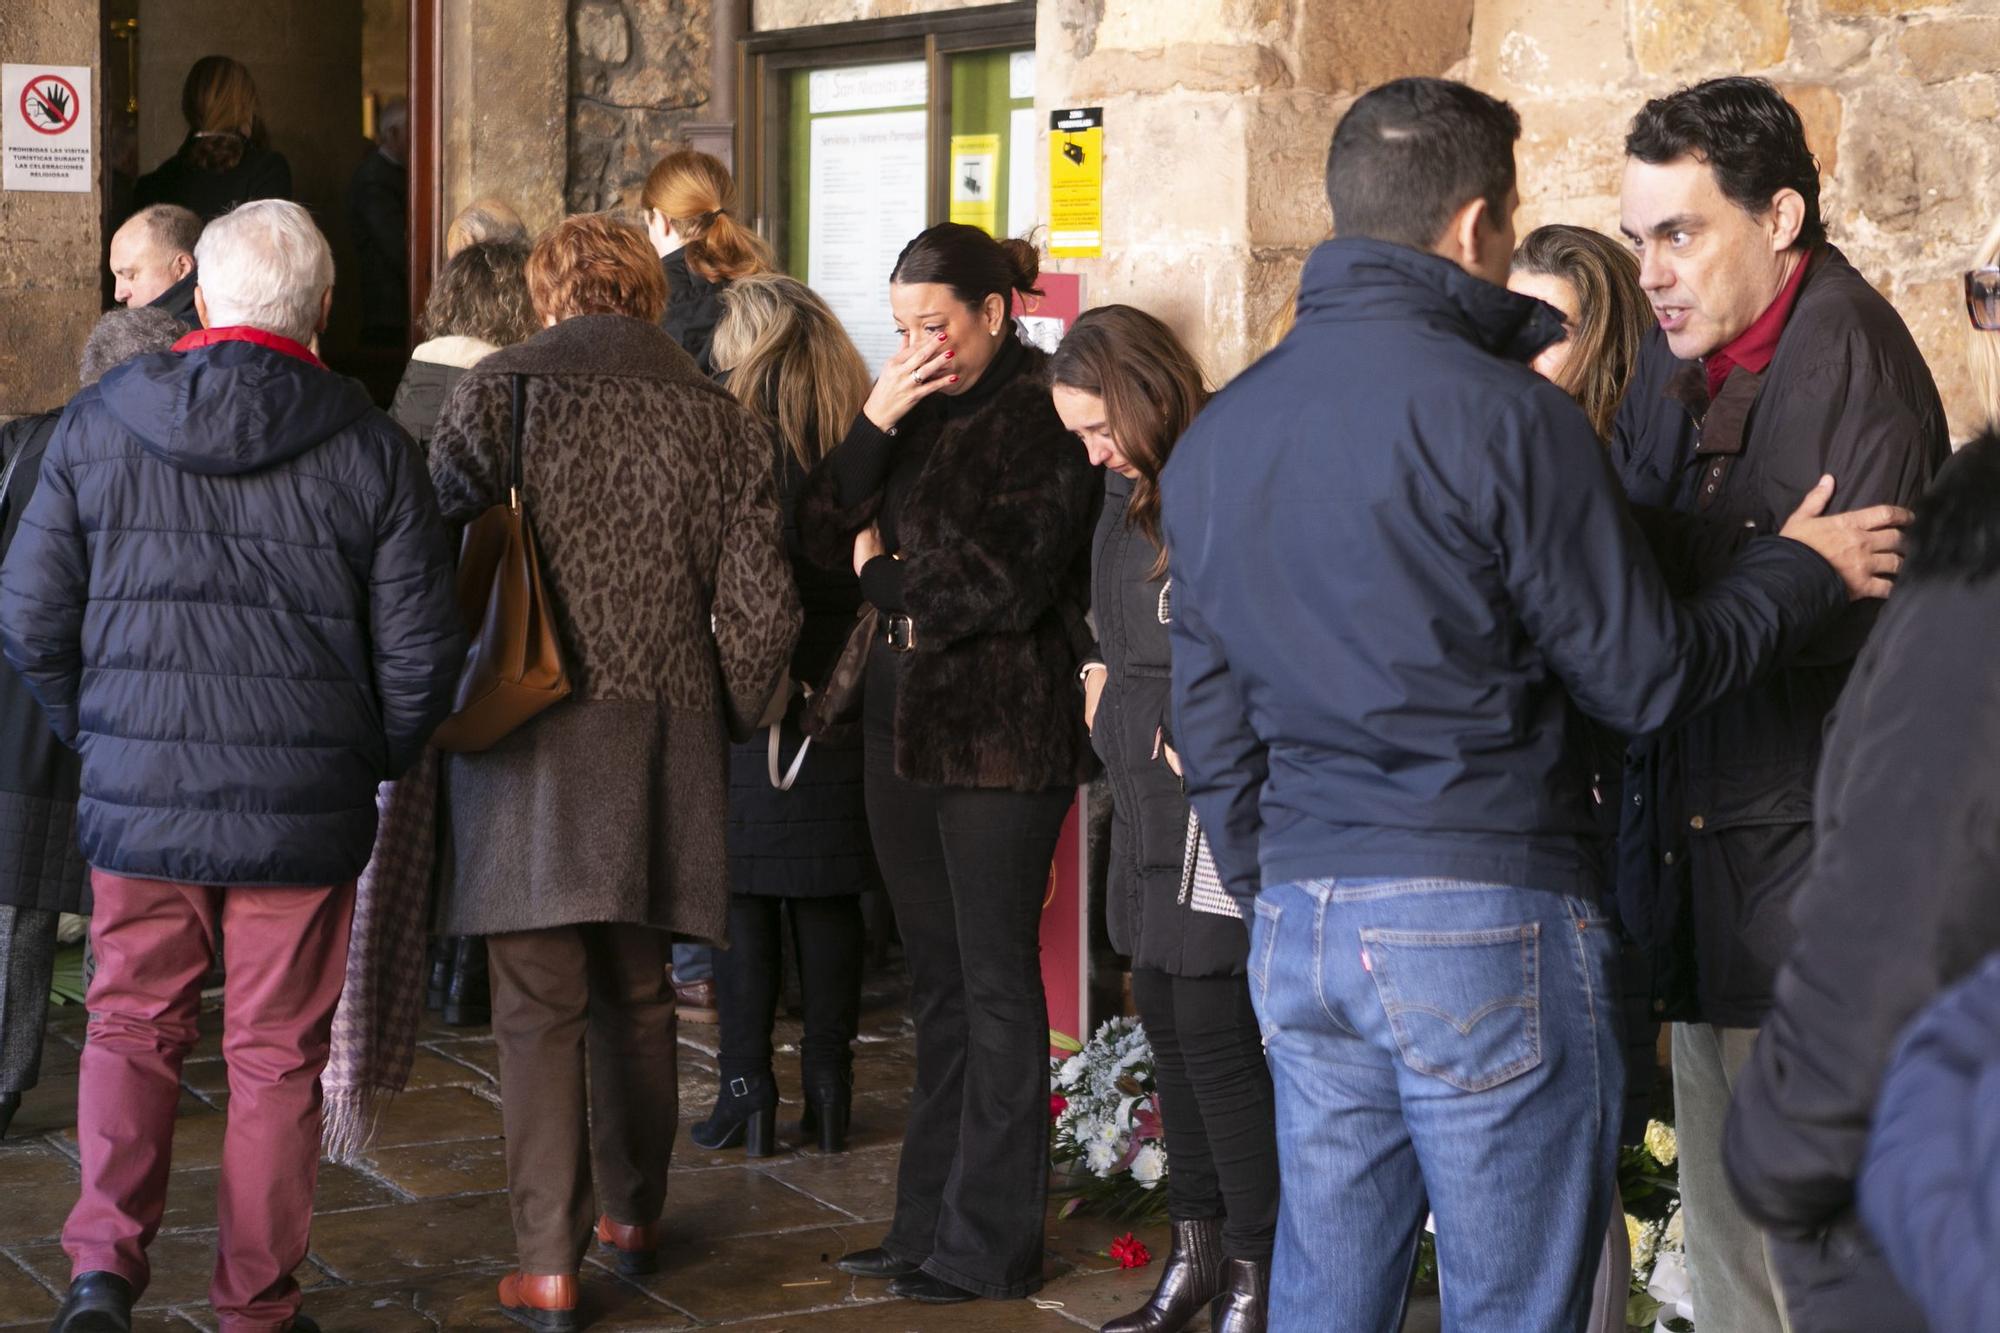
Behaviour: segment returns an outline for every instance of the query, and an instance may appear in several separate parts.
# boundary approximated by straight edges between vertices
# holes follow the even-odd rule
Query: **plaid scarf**
[[[405,1087],[412,1068],[422,1011],[429,906],[438,839],[439,752],[429,747],[399,781],[382,784],[378,792],[379,829],[370,862],[359,879],[343,991],[333,1020],[330,1055],[321,1079],[325,1102],[323,1142],[326,1155],[335,1161],[352,1160],[369,1145],[388,1100]]]

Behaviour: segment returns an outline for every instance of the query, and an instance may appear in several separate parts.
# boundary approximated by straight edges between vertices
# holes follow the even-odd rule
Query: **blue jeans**
[[[1445,1333],[1582,1333],[1611,1204],[1624,1076],[1611,975],[1615,950],[1612,929],[1593,904],[1545,891],[1441,879],[1310,880],[1267,887],[1256,901],[1249,977],[1275,1085],[1283,1189],[1272,1285],[1272,1333],[1393,1333],[1399,1327],[1426,1207],[1435,1215]]]
[[[689,983],[714,979],[713,946],[701,943],[675,942],[672,946],[672,964],[675,983]]]

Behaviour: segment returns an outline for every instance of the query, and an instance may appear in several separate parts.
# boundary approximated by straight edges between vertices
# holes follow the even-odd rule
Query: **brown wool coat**
[[[593,921],[632,922],[711,940],[724,939],[729,885],[725,848],[728,736],[745,736],[784,677],[801,619],[769,464],[774,446],[766,429],[697,370],[692,360],[657,325],[609,315],[571,318],[485,360],[466,374],[446,405],[431,446],[430,465],[447,522],[462,523],[505,498],[514,373],[527,375],[523,501],[534,528],[574,693],[485,754],[451,756],[445,774],[455,862],[441,927],[449,934],[488,934]]]

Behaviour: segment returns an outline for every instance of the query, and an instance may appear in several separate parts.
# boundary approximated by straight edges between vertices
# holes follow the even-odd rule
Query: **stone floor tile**
[[[483,1075],[490,1083],[497,1083],[499,1074],[497,1048],[490,1038],[477,1039],[451,1039],[425,1040],[419,1049],[440,1055],[453,1062],[463,1064]]]
[[[413,1293],[416,1309],[436,1321],[436,1327],[456,1333],[498,1333],[521,1328],[499,1310],[496,1285],[507,1268],[493,1268],[474,1272],[463,1272],[417,1287]],[[636,1287],[587,1264],[580,1292],[581,1321],[593,1333],[604,1330],[632,1333],[654,1330],[678,1330],[696,1327],[687,1315]]]
[[[219,1168],[178,1169],[170,1173],[166,1209],[161,1226],[166,1231],[215,1227],[217,1219],[216,1191],[220,1175]],[[351,1167],[323,1161],[318,1165],[315,1204],[315,1216],[358,1208],[377,1207],[402,1201],[390,1188]]]
[[[665,1235],[669,1244],[689,1244],[741,1235],[787,1231],[838,1224],[851,1220],[836,1210],[755,1170],[742,1169],[679,1173],[671,1177],[664,1219]]]
[[[405,1088],[412,1090],[453,1086],[491,1086],[496,1080],[496,1076],[477,1066],[447,1056],[435,1048],[420,1046],[415,1053],[411,1073]]]
[[[1002,1329],[1010,1333],[1072,1333],[1079,1325],[1057,1311],[1041,1309],[1028,1301],[976,1301],[956,1306],[924,1306],[897,1300],[885,1300],[863,1305],[853,1304],[771,1318],[756,1318],[725,1323],[732,1333],[999,1333]]]
[[[0,1329],[18,1322],[25,1326],[45,1329],[59,1302],[50,1289],[23,1268],[0,1254]],[[65,1287],[69,1274],[66,1265],[56,1278]]]
[[[312,1242],[312,1257],[345,1282],[359,1284],[400,1281],[426,1281],[459,1269],[512,1263],[517,1253],[505,1195],[489,1194],[424,1201],[330,1215],[315,1219]]]
[[[56,1239],[78,1195],[79,1172],[74,1162],[46,1143],[32,1142],[0,1151],[0,1245],[9,1246]],[[0,1301],[0,1313],[10,1308]]]
[[[371,1148],[364,1158],[370,1170],[417,1199],[422,1199],[477,1192],[504,1191],[507,1185],[503,1139],[491,1138],[393,1148]]]
[[[188,1231],[157,1236],[147,1254],[152,1267],[152,1279],[137,1308],[154,1311],[205,1304],[214,1267],[216,1236],[213,1231]],[[70,1277],[70,1261],[59,1245],[47,1244],[12,1250],[13,1256],[47,1286],[59,1290],[66,1288]],[[309,1291],[328,1283],[328,1274],[308,1257],[294,1273],[301,1287]]]
[[[893,1214],[899,1153],[893,1146],[851,1150],[841,1153],[801,1152],[758,1168],[769,1176],[859,1220],[885,1220]]]
[[[1059,1304],[1064,1315],[1095,1328],[1108,1320],[1137,1309],[1146,1302],[1158,1282],[1165,1256],[1164,1251],[1155,1249],[1153,1263],[1139,1269],[1121,1270],[1115,1267],[1105,1271],[1091,1272],[1074,1271],[1049,1280],[1036,1299],[1048,1304]]]
[[[1061,1199],[1051,1196],[1051,1220],[1046,1235],[1045,1245],[1053,1261],[1086,1274],[1118,1269],[1118,1263],[1107,1256],[1113,1242],[1128,1233],[1133,1234],[1148,1247],[1157,1262],[1164,1259],[1171,1245],[1171,1227],[1164,1221],[1142,1224],[1118,1222],[1083,1211],[1067,1219],[1055,1219],[1055,1210],[1061,1206]]]
[[[877,1236],[853,1227],[823,1227],[810,1230],[724,1240],[705,1238],[663,1245],[661,1272],[630,1279],[647,1291],[704,1321],[777,1316],[841,1303],[854,1298],[856,1281],[832,1267],[832,1261],[850,1250],[875,1243]]]
[[[373,1146],[376,1150],[417,1144],[498,1137],[502,1131],[500,1108],[492,1101],[465,1087],[439,1087],[402,1092],[387,1104]]]

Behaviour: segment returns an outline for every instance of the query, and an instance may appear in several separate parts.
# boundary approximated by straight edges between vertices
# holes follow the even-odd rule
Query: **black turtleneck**
[[[918,477],[943,427],[978,413],[1021,371],[1027,355],[1009,322],[993,362],[970,388],[958,395],[937,393],[919,403],[899,424],[896,435],[881,431],[862,412],[829,460],[840,505],[852,506],[879,492],[882,498],[877,521],[886,554],[870,561],[860,573],[863,596],[881,611],[902,611],[902,564],[891,557],[900,550],[898,524],[903,500]]]

